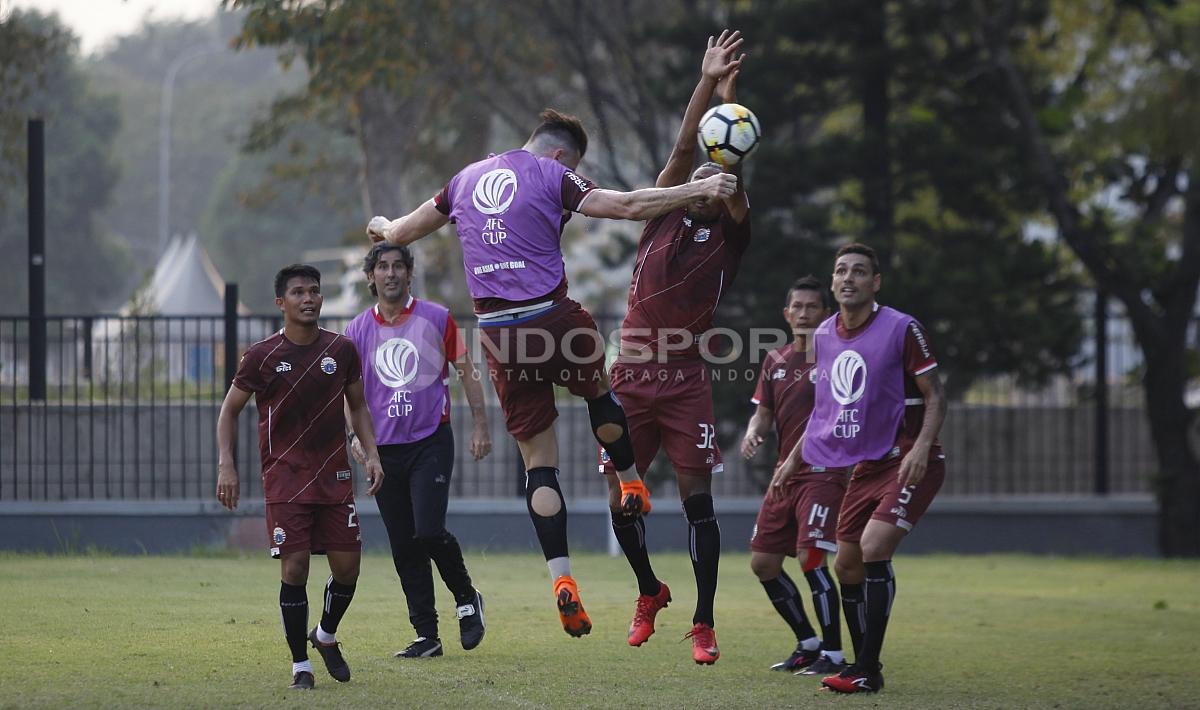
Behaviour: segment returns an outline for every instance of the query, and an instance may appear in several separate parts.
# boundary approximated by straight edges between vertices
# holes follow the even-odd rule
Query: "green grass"
[[[721,659],[713,668],[693,665],[682,636],[689,628],[695,591],[685,555],[655,555],[656,570],[672,586],[675,602],[659,616],[658,633],[641,649],[623,643],[636,592],[624,559],[578,555],[574,566],[595,629],[589,637],[571,640],[558,627],[544,564],[536,555],[470,554],[467,562],[487,601],[488,634],[480,649],[462,652],[447,594],[439,587],[446,655],[438,659],[402,662],[390,656],[414,636],[389,558],[366,556],[356,598],[338,633],[355,678],[344,686],[331,681],[317,659],[317,690],[307,695],[287,692],[290,665],[279,622],[277,563],[262,558],[206,556],[162,557],[0,555],[0,613],[6,638],[0,648],[0,707],[255,706],[525,708],[555,707],[766,708],[781,707],[1178,708],[1200,703],[1200,565],[1195,562],[1040,558],[1017,556],[916,556],[897,559],[898,595],[884,653],[887,687],[882,695],[842,697],[820,692],[815,679],[768,672],[770,664],[785,657],[795,643],[748,570],[747,555],[725,555],[716,606]],[[316,557],[309,589],[313,601],[326,575]]]

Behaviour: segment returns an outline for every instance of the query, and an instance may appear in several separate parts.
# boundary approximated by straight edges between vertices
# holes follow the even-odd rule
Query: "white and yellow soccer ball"
[[[705,113],[699,124],[698,137],[701,148],[708,159],[727,167],[737,164],[748,156],[758,144],[762,135],[760,125],[755,115],[747,108],[739,104],[727,103],[713,107]]]

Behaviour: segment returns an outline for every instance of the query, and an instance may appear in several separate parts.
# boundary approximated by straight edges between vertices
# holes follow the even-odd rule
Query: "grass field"
[[[1200,706],[1200,564],[1193,562],[1038,558],[1018,556],[916,556],[897,560],[898,594],[884,655],[886,690],[878,696],[837,696],[819,691],[817,679],[768,672],[770,664],[785,657],[795,643],[749,572],[746,555],[724,556],[717,602],[717,629],[722,657],[712,668],[693,665],[683,634],[689,630],[694,591],[688,559],[682,555],[657,555],[656,570],[673,588],[675,602],[659,615],[658,633],[641,649],[623,643],[635,596],[632,576],[621,557],[577,556],[574,567],[595,629],[589,637],[571,640],[557,625],[544,564],[535,556],[468,553],[468,564],[487,601],[488,636],[475,652],[461,651],[448,595],[438,588],[447,653],[439,659],[401,661],[391,657],[413,637],[389,558],[368,555],[355,599],[338,633],[355,678],[346,685],[334,683],[315,656],[317,690],[308,694],[285,691],[291,668],[279,621],[277,563],[257,557],[52,557],[0,555],[0,608],[6,639],[0,649],[0,707],[258,706],[569,708],[979,707],[1177,708]],[[316,601],[325,575],[317,558],[309,598]]]

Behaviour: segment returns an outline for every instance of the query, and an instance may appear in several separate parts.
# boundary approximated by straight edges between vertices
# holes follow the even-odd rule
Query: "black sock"
[[[357,585],[345,585],[337,582],[331,575],[325,588],[324,605],[320,626],[327,634],[334,634],[352,599]]]
[[[527,507],[546,560],[568,556],[567,529],[567,512],[558,481],[558,470],[551,467],[537,467],[527,471],[526,490]],[[560,505],[558,512],[550,516],[543,516],[534,511],[532,500],[534,492],[541,487],[551,488],[558,496]]]
[[[838,594],[826,566],[815,569],[804,573],[809,585],[814,603],[815,616],[821,628],[823,650],[838,651],[842,649]]]
[[[798,642],[814,637],[816,632],[806,617],[798,591],[793,581],[786,573],[781,571],[778,578],[760,582],[776,610],[787,623],[794,633]]]
[[[640,594],[653,596],[660,591],[661,585],[652,569],[645,543],[645,522],[641,516],[632,516],[610,511],[613,531],[637,579]]]
[[[454,597],[456,604],[474,603],[475,590],[466,567],[460,545],[456,538],[446,530],[440,534],[429,537],[418,538],[430,558],[436,565],[440,576]]]
[[[303,662],[308,659],[307,647],[308,641],[307,637],[308,605],[306,589],[304,585],[291,585],[281,581],[279,601],[285,637],[292,655],[293,663]]]
[[[694,494],[682,502],[689,525],[689,547],[697,588],[697,602],[693,622],[714,626],[713,605],[716,591],[721,539],[711,494]]]
[[[849,631],[856,661],[862,651],[862,647],[865,624],[865,613],[863,591],[864,587],[863,583],[855,584],[848,584],[842,583],[841,588],[842,605],[848,632]]]
[[[856,658],[856,664],[870,670],[875,669],[878,665],[891,607],[895,596],[895,579],[890,560],[866,562],[866,580],[864,586],[866,621],[864,631],[862,652]]]

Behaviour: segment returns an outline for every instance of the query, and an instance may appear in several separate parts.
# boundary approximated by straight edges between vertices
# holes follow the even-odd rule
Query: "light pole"
[[[198,58],[223,51],[223,46],[206,43],[191,46],[183,51],[169,64],[164,76],[161,91],[160,122],[159,130],[158,253],[161,257],[169,238],[169,206],[171,186],[170,179],[170,133],[174,85],[178,72],[189,62]]]

